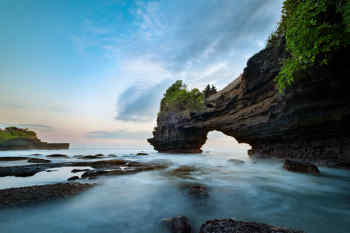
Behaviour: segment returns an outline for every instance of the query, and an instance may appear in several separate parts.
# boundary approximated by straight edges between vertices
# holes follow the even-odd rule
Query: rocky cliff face
[[[268,47],[257,54],[250,59],[241,77],[207,100],[207,110],[199,114],[190,113],[186,116],[182,113],[161,113],[158,118],[153,138],[148,140],[159,152],[199,152],[201,147],[205,143],[208,131],[217,130],[235,138],[240,142],[250,144],[253,149],[249,151],[250,155],[298,159],[321,162],[334,166],[342,166],[350,163],[350,107],[349,74],[350,60],[347,56],[349,51],[344,50],[335,54],[328,66],[314,68],[297,74],[297,79],[294,85],[283,93],[279,93],[275,86],[274,79],[281,69],[281,60],[288,56],[283,41],[280,46]]]

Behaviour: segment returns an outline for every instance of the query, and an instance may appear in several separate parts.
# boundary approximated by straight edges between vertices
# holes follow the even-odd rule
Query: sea
[[[76,196],[64,199],[18,207],[4,208],[0,209],[0,233],[7,233],[120,233],[156,233],[167,232],[163,224],[161,224],[162,219],[181,215],[189,218],[194,228],[194,232],[198,232],[201,224],[208,220],[214,219],[231,218],[243,221],[254,221],[294,229],[303,230],[308,233],[350,233],[350,172],[346,170],[320,167],[321,176],[289,172],[283,169],[283,161],[271,159],[257,160],[249,157],[246,150],[207,150],[200,154],[174,154],[158,153],[150,149],[128,148],[96,148],[92,149],[82,148],[74,148],[69,150],[49,151],[42,150],[18,151],[1,151],[0,156],[25,156],[43,158],[47,155],[56,153],[65,154],[71,157],[75,155],[102,154],[106,155],[113,154],[118,158],[144,162],[153,161],[161,161],[169,163],[170,167],[164,170],[148,171],[130,175],[102,177],[96,180],[97,186]],[[54,169],[50,172],[43,171],[31,177],[0,177],[0,189],[65,182],[71,175],[72,167]],[[184,188],[193,185],[205,186],[209,194],[203,197],[190,195]],[[184,165],[195,167],[195,171],[186,176],[173,175],[170,171]],[[0,166],[11,166],[27,164],[21,160],[14,162],[0,162]],[[69,161],[80,160],[75,158],[63,159],[53,159],[53,161]],[[135,156],[140,151],[148,153],[148,156]],[[240,160],[244,162],[233,162],[232,159]]]

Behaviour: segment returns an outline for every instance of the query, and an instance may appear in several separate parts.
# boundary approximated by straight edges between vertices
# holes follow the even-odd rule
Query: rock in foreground
[[[307,162],[303,162],[292,160],[285,160],[283,168],[289,171],[296,172],[304,173],[317,174],[315,175],[320,174],[320,172],[318,168],[314,164]]]
[[[67,183],[63,183],[59,184],[55,184],[35,186],[16,188],[12,188],[8,189],[0,190],[0,207],[13,206],[19,205],[39,202],[63,198],[70,196],[75,195],[90,188],[94,186],[94,184]]]
[[[49,160],[37,158],[31,158],[27,161],[30,163],[49,163],[52,161]]]
[[[192,228],[187,217],[183,216],[178,216],[178,217],[163,219],[162,222],[168,229],[170,233],[192,233]]]
[[[231,219],[222,219],[220,220],[211,220],[202,225],[200,229],[200,233],[306,233],[302,231],[300,231],[284,229],[277,227],[265,224],[258,223],[252,222],[246,222],[238,221]]]

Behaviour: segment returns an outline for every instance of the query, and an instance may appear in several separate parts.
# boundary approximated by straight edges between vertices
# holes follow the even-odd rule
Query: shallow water
[[[149,156],[135,156],[138,150],[103,149],[87,150],[72,149],[65,151],[22,151],[0,152],[0,156],[28,156],[34,153],[40,153],[44,156],[32,156],[44,158],[46,154],[63,153],[72,156],[78,154],[91,154],[102,153],[106,155],[114,153],[122,158],[142,161],[163,160],[171,161],[172,165],[168,170],[147,172],[124,176],[116,176],[98,179],[100,185],[82,194],[65,200],[55,201],[44,204],[35,204],[25,207],[0,210],[0,233],[15,233],[19,232],[36,233],[58,232],[63,233],[81,232],[92,233],[113,233],[117,232],[126,233],[155,233],[166,232],[160,223],[162,218],[184,215],[189,217],[197,230],[201,223],[209,219],[220,218],[235,218],[240,220],[255,221],[303,230],[309,233],[348,233],[350,228],[350,171],[325,168],[320,168],[322,175],[318,176],[292,173],[282,169],[282,162],[274,160],[251,161],[245,151],[225,152],[206,152],[200,155],[177,155],[161,154],[151,151]],[[42,172],[32,177],[24,178],[6,177],[0,178],[0,188],[62,182],[72,175],[69,168],[62,168],[50,173]],[[182,187],[187,184],[199,184],[207,186],[209,191],[209,197],[193,197]],[[198,170],[187,176],[175,176],[167,172],[181,165],[193,165]],[[0,162],[0,166],[24,164],[23,160],[9,163]],[[232,158],[244,160],[245,164],[237,164],[227,161]],[[67,159],[55,159],[55,161],[64,161]]]

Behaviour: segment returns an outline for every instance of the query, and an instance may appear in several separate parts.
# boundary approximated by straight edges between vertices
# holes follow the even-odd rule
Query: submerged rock
[[[73,176],[69,178],[68,177],[67,181],[72,181],[77,180],[80,178],[77,176]]]
[[[182,165],[177,168],[169,171],[168,170],[167,174],[172,176],[176,176],[182,178],[191,178],[191,174],[199,169],[194,166]]]
[[[169,232],[174,233],[192,233],[192,227],[190,223],[188,218],[184,216],[176,216],[178,217],[162,219],[162,223],[168,228]]]
[[[104,158],[104,155],[102,154],[98,154],[94,155],[84,155],[86,156],[82,155],[78,155],[74,156],[74,158],[85,159],[99,159]]]
[[[148,155],[148,153],[140,152],[135,155],[139,156],[143,156]]]
[[[70,196],[75,195],[90,188],[96,184],[67,183],[61,183],[59,184],[55,184],[35,186],[16,188],[12,188],[8,189],[0,190],[0,208],[3,207],[20,205],[39,202],[51,200],[64,198]]]
[[[228,161],[233,163],[237,165],[244,164],[245,162],[245,161],[237,159],[229,159]]]
[[[221,220],[215,219],[217,220],[212,220],[208,221],[202,225],[200,229],[200,233],[306,233],[302,231],[291,230],[285,229],[278,227],[260,223],[250,222],[237,221],[232,219],[219,219]]]
[[[52,158],[69,158],[67,155],[63,154],[50,154],[52,155],[48,155],[45,157]]]
[[[209,190],[207,186],[202,184],[183,184],[182,183],[181,188],[185,190],[186,193],[192,197],[197,198],[205,198],[209,197]]]
[[[296,172],[304,173],[317,174],[315,175],[320,174],[320,172],[318,168],[314,164],[307,162],[303,162],[292,160],[285,160],[283,167],[285,169],[289,171]]]
[[[27,157],[17,157],[11,156],[13,157],[9,156],[5,156],[7,157],[0,157],[0,161],[5,161],[3,162],[12,161],[18,161],[30,159]]]
[[[71,172],[73,173],[84,172],[90,171],[92,169],[73,169]]]
[[[37,158],[32,158],[30,159],[26,162],[33,163],[48,163],[52,162],[49,160]]]

